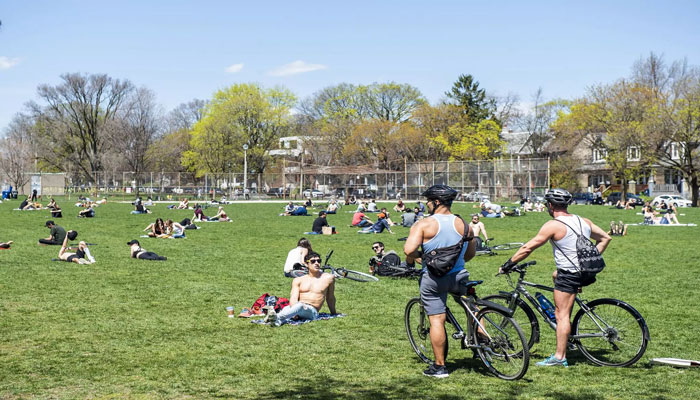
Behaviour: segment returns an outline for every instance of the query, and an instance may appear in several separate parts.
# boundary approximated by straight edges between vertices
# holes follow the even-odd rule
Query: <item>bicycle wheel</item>
[[[422,305],[419,298],[413,298],[408,303],[405,310],[405,325],[408,338],[413,349],[423,362],[430,364],[435,360],[434,354],[430,338],[430,323],[429,318]],[[449,343],[445,330],[446,340],[445,345],[444,358],[447,358]]]
[[[514,320],[501,311],[487,307],[480,310],[476,317],[482,326],[473,321],[473,341],[478,344],[476,349],[481,360],[490,371],[498,377],[505,380],[516,380],[521,378],[527,371],[529,364],[529,351],[525,337],[521,329]]]
[[[340,277],[350,279],[356,281],[363,282],[378,281],[378,278],[369,274],[343,268],[335,268],[336,274]]]
[[[592,309],[587,313],[582,309],[578,311],[573,321],[572,330],[575,335],[591,335],[591,337],[578,338],[577,344],[584,356],[596,364],[606,366],[629,366],[639,360],[645,352],[649,338],[648,328],[643,318],[636,309],[624,302],[619,300],[603,298],[594,300],[586,304]]]
[[[535,312],[526,302],[519,298],[517,301],[515,310],[512,317],[517,323],[522,330],[526,338],[528,345],[528,349],[532,349],[535,343],[539,342],[540,333],[538,320]],[[503,294],[496,294],[482,297],[482,299],[510,308],[510,296]]]
[[[501,251],[506,250],[517,249],[523,246],[525,244],[521,242],[512,242],[510,243],[501,244],[497,245],[491,247],[495,251]]]

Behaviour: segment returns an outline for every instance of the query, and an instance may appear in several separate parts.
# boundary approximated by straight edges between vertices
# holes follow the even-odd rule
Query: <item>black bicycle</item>
[[[446,309],[446,321],[453,326],[455,331],[450,337],[460,341],[462,349],[472,349],[490,372],[505,380],[516,380],[524,376],[528,368],[529,360],[529,350],[525,335],[514,319],[510,317],[512,311],[501,305],[477,298],[475,287],[484,281],[463,281],[466,295],[451,295],[464,311],[467,317],[467,333],[463,329],[450,309]],[[419,297],[410,299],[405,309],[405,325],[408,337],[412,347],[421,360],[427,363],[434,363],[434,355],[430,337],[430,320]],[[446,340],[444,357],[447,358],[449,340]]]
[[[643,317],[635,308],[623,301],[610,298],[602,298],[589,301],[582,299],[577,294],[575,301],[579,308],[573,320],[569,343],[576,346],[586,358],[596,364],[604,366],[630,366],[639,360],[645,352],[649,340],[649,330]],[[484,297],[484,299],[503,305],[513,310],[513,317],[524,330],[529,348],[539,341],[540,333],[539,323],[535,312],[525,300],[532,304],[547,325],[556,331],[556,321],[549,318],[537,299],[526,290],[527,286],[553,293],[554,288],[525,281],[524,279],[528,267],[537,263],[532,261],[514,266],[510,271],[503,273],[513,291]],[[519,278],[515,284],[510,275],[513,271],[519,274]]]
[[[522,242],[513,242],[494,245],[489,246],[489,242],[493,241],[493,237],[484,241],[481,248],[477,248],[475,255],[479,256],[484,255],[492,256],[497,255],[496,251],[504,251],[509,250],[518,249],[525,244]]]
[[[378,278],[369,274],[340,267],[334,267],[328,264],[328,262],[334,251],[330,250],[325,259],[324,264],[320,269],[325,271],[328,270],[337,278],[342,279],[348,279],[360,282],[378,281]],[[301,269],[295,270],[290,273],[294,278],[308,274],[308,270],[306,266]]]

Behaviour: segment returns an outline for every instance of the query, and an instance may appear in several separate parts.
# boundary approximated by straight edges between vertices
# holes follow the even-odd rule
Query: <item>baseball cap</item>
[[[139,241],[137,240],[132,240],[126,244],[129,245],[134,245],[132,244],[140,245]]]

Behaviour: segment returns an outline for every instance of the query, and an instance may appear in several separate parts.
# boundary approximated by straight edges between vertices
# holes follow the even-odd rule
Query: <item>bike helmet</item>
[[[561,189],[556,188],[548,190],[544,197],[545,201],[546,201],[553,205],[561,207],[565,207],[572,203],[572,196],[567,190]]]
[[[438,184],[430,187],[424,192],[421,194],[429,200],[440,200],[441,203],[449,206],[457,196],[458,192],[454,189],[446,185]]]

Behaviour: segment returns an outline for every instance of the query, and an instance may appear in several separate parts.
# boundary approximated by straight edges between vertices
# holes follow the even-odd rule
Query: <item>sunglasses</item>
[[[310,265],[311,264],[315,264],[316,263],[320,264],[321,260],[319,259],[313,259],[309,260]]]
[[[382,247],[378,246],[372,246],[372,249],[377,250],[375,249],[379,249]]]

